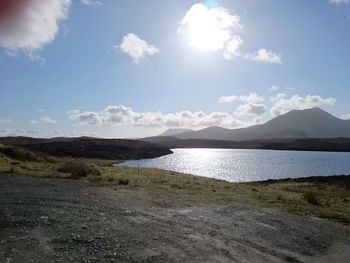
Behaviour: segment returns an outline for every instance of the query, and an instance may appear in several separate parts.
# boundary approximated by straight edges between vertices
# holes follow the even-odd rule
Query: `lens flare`
[[[0,23],[4,20],[11,17],[16,13],[21,11],[27,5],[28,1],[29,0],[13,0],[9,1],[5,0],[7,1],[0,1]]]

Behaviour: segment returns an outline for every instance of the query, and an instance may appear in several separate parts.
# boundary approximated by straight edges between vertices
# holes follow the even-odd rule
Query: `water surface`
[[[312,176],[324,176],[333,175],[350,174],[350,153],[318,152],[294,151],[262,150],[221,149],[202,149],[173,149],[173,154],[152,159],[129,161],[119,164],[119,166],[156,168],[185,173],[236,182],[257,181],[271,179],[292,178]]]

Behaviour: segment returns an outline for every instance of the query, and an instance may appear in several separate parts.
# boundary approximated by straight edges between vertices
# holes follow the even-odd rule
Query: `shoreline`
[[[21,174],[45,178],[68,178],[83,179],[96,186],[105,186],[117,190],[121,187],[132,189],[140,189],[166,195],[171,194],[171,198],[180,199],[186,197],[191,203],[204,202],[215,204],[223,204],[229,202],[243,202],[259,207],[266,207],[275,208],[292,214],[304,216],[317,215],[345,225],[350,223],[350,191],[349,182],[350,176],[328,176],[272,180],[267,180],[235,183],[217,179],[151,168],[135,168],[112,165],[123,160],[112,160],[77,158],[55,157],[16,148],[13,152],[17,155],[11,157],[0,153],[0,171],[9,174]]]

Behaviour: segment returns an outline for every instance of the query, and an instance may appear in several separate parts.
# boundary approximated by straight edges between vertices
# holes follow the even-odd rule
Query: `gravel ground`
[[[206,204],[205,200],[200,203],[165,195],[160,196],[149,190],[121,186],[116,190],[105,187],[96,187],[82,180],[33,178],[6,174],[0,174],[0,262],[178,262],[334,262],[350,262],[350,252],[349,237],[343,226],[319,219],[294,217],[272,209],[257,209],[241,203],[232,203],[221,205]]]

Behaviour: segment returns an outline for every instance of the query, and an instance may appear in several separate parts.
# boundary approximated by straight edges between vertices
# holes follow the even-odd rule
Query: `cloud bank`
[[[256,93],[250,93],[249,95],[245,96],[246,95],[242,95],[236,96],[238,95],[224,96],[220,97],[218,100],[219,103],[231,103],[235,102],[240,101],[248,103],[256,103],[263,102],[264,100],[264,98],[260,96]]]
[[[272,116],[277,116],[285,113],[291,110],[300,110],[327,105],[333,105],[337,102],[335,98],[324,98],[320,96],[316,95],[308,95],[304,97],[297,95],[295,95],[289,98],[282,97],[276,101],[270,111]]]
[[[257,117],[261,117],[263,115],[268,112],[268,108],[270,108],[270,111],[272,118],[292,110],[302,110],[311,108],[316,107],[328,105],[333,105],[336,103],[336,99],[331,97],[327,98],[324,98],[318,95],[308,95],[304,97],[298,95],[294,95],[290,97],[283,93],[278,93],[271,97],[267,101],[264,97],[260,96],[256,93],[251,93],[248,95],[239,95],[223,96],[218,99],[218,103],[230,103],[243,102],[243,104],[239,105],[237,109],[235,110],[234,115],[239,116],[249,115]],[[272,91],[276,91],[279,89],[273,88]],[[269,107],[265,104],[271,105]]]
[[[294,95],[290,97],[282,93],[278,93],[275,97],[272,97],[268,100],[254,92],[247,95],[234,95],[221,97],[218,101],[222,103],[231,103],[238,102],[242,103],[231,113],[223,112],[216,112],[206,113],[202,111],[182,111],[171,113],[162,113],[161,111],[151,112],[138,112],[129,107],[122,105],[107,106],[106,108],[100,111],[90,111],[72,110],[66,113],[69,119],[73,121],[74,125],[120,126],[148,127],[153,128],[203,128],[213,126],[219,126],[229,128],[236,128],[245,127],[255,123],[260,123],[269,111],[272,117],[280,115],[292,110],[300,110],[327,105],[335,105],[336,99],[332,98],[326,98],[316,95],[308,95],[304,97],[298,95]],[[250,121],[244,120],[244,116],[251,117]]]
[[[194,112],[188,111],[183,111],[165,114],[159,111],[157,112],[135,112],[132,108],[121,105],[116,106],[109,106],[99,112],[74,110],[67,112],[69,118],[79,125],[83,124],[98,125],[108,125],[112,126],[117,125],[125,125],[149,127],[159,127],[174,128],[178,127],[197,128],[202,128],[210,126],[221,126],[231,128],[243,126],[244,123],[235,119],[233,115],[228,113],[220,112],[205,113],[201,111]]]

